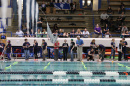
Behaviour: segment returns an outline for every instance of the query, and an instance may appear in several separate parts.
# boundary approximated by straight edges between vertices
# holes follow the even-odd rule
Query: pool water
[[[54,62],[0,62],[0,86],[76,86],[105,86],[103,85],[110,86],[130,86],[130,63],[126,62],[119,63],[115,62],[103,62],[101,63],[93,62]]]

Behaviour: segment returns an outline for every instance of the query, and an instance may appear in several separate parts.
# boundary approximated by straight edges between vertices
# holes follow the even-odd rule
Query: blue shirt
[[[78,40],[76,40],[76,44],[79,45],[85,44],[84,43],[82,39]]]

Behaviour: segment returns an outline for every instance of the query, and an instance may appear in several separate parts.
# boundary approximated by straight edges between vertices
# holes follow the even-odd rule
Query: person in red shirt
[[[54,60],[57,61],[58,61],[58,59],[59,47],[60,44],[57,40],[54,44]]]

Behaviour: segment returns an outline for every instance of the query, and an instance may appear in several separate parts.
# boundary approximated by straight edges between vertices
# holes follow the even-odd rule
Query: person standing
[[[126,56],[126,48],[128,44],[125,40],[125,38],[122,38],[122,43],[123,47],[122,45],[122,51],[124,55],[124,59],[125,61],[128,60]]]
[[[77,36],[76,44],[77,46],[77,52],[78,60],[76,61],[82,61],[82,48],[84,44],[83,40],[79,38],[81,37],[79,36]]]
[[[116,48],[115,43],[115,39],[112,39],[111,46],[111,50],[110,61],[111,59],[112,54],[113,56],[113,60],[115,60],[115,54]]]
[[[101,57],[101,61],[105,60],[104,59],[105,51],[105,46],[101,44],[100,44],[96,47],[98,47],[99,55]]]
[[[33,48],[35,59],[35,61],[38,61],[38,55],[37,57],[38,49],[38,44],[36,40],[34,40]]]
[[[71,61],[73,61],[73,55],[75,46],[75,42],[74,44],[73,39],[71,39],[70,47],[71,57]]]
[[[3,41],[1,39],[0,42],[0,53],[1,59],[4,58],[4,54],[5,44],[1,42]]]
[[[118,46],[118,61],[121,61],[122,57],[122,40],[120,40],[120,42]]]
[[[43,61],[45,61],[45,53],[46,55],[45,51],[47,51],[47,44],[43,38],[41,46],[42,50]]]
[[[9,60],[11,60],[10,54],[12,51],[12,47],[10,43],[10,41],[9,39],[7,46],[6,47],[6,51],[8,59]]]
[[[57,61],[58,61],[58,59],[59,47],[60,44],[57,40],[54,44],[54,60]]]
[[[64,59],[62,60],[67,61],[67,59],[68,47],[69,47],[66,39],[65,38],[63,45],[62,43],[63,51],[63,57]]]
[[[39,28],[42,33],[42,22],[43,24],[41,17],[39,17],[37,24],[38,30]],[[37,32],[37,31],[36,30],[36,32]]]
[[[26,38],[25,41],[23,44],[24,51],[25,57],[26,62],[28,59],[29,61],[30,50],[29,52],[30,44]]]

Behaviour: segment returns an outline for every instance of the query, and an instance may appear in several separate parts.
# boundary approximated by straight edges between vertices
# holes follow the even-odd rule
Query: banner
[[[6,27],[6,20],[7,10],[8,4],[8,0],[2,0],[2,12],[1,10],[2,16],[2,23],[5,30]]]
[[[63,3],[55,3],[54,5],[56,9],[70,9],[70,4],[62,2]]]
[[[36,11],[35,13],[36,25],[36,33],[37,31],[37,27],[38,15],[39,10],[38,3],[36,3],[36,9],[35,7]],[[36,36],[37,36],[37,35],[36,34]]]
[[[32,0],[32,9],[31,7],[32,11],[31,9],[32,19],[32,30],[34,30],[34,12],[35,12],[34,8],[35,4],[34,6],[35,2],[36,1]],[[32,33],[33,33],[33,32],[32,31]]]
[[[20,31],[21,29],[21,25],[22,13],[22,0],[19,0],[18,3],[18,15],[19,25]]]
[[[26,9],[27,7],[26,12],[27,24],[27,32],[29,35],[29,29],[30,17],[30,0],[27,0],[26,5]]]
[[[54,44],[57,40],[57,35],[55,36],[53,35],[51,30],[48,24],[48,21],[47,24],[47,34],[50,39],[51,43],[53,43]]]

